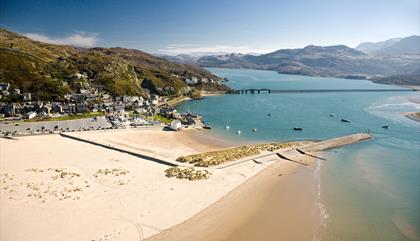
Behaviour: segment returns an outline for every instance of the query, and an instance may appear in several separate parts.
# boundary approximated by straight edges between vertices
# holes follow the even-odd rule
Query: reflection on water
[[[321,165],[321,203],[325,206],[327,217],[325,226],[320,229],[321,240],[415,240],[419,238],[420,216],[419,211],[420,135],[420,124],[404,117],[405,112],[420,111],[420,104],[413,101],[418,97],[418,93],[403,92],[399,93],[325,93],[230,95],[209,97],[203,100],[185,102],[178,108],[182,111],[189,109],[204,116],[207,123],[213,127],[213,131],[232,140],[273,141],[312,139],[324,139],[369,130],[376,138],[372,141],[328,151],[328,160]],[[234,88],[306,89],[345,88],[401,88],[388,85],[377,85],[368,81],[283,75],[268,71],[219,69],[210,69],[213,73],[230,78],[228,84]],[[292,127],[302,127],[304,131],[294,132]],[[350,119],[351,123],[341,123],[340,118]],[[382,125],[389,125],[390,129],[383,129]],[[241,135],[236,135],[237,130],[241,130]],[[226,131],[226,124],[231,127]],[[251,131],[256,128],[256,132]]]

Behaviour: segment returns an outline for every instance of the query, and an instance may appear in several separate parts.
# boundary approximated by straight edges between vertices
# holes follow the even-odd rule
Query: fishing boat
[[[230,121],[226,121],[225,129],[228,130],[230,129],[229,122]]]
[[[341,122],[350,123],[350,121],[346,119],[341,118]]]
[[[203,125],[202,127],[205,129],[212,129],[212,127],[208,125]]]
[[[237,135],[240,135],[241,133],[240,129],[239,131],[236,132]]]
[[[382,128],[387,129],[389,129],[389,125],[383,125]]]
[[[303,128],[299,127],[293,127],[293,130],[296,131],[303,131]]]
[[[257,128],[253,128],[252,131],[255,132],[257,131]]]

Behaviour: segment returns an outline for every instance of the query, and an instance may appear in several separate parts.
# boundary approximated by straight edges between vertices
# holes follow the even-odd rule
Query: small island
[[[411,113],[406,113],[405,116],[406,117],[410,119],[415,121],[420,122],[420,112],[409,112]]]

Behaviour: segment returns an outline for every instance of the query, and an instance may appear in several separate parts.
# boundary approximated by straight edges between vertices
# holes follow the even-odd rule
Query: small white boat
[[[240,135],[241,133],[240,129],[239,131],[236,132],[237,135]]]
[[[231,126],[227,125],[226,124],[225,129],[229,130],[231,128],[229,127]]]

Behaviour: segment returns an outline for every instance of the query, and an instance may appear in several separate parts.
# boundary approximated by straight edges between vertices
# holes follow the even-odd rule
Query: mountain
[[[310,45],[306,47],[298,49],[282,49],[274,52],[256,56],[251,55],[233,54],[213,56],[203,56],[197,60],[198,64],[203,67],[245,68],[271,70],[287,74],[297,74],[313,76],[327,76],[347,78],[369,78],[379,82],[385,77],[387,83],[392,82],[392,76],[398,76],[398,83],[404,83],[404,77],[411,84],[416,83],[420,85],[420,78],[417,74],[420,69],[420,55],[415,52],[411,54],[378,56],[365,53],[356,49],[351,48],[344,45],[328,46],[325,47]],[[395,46],[391,44],[389,47]]]
[[[355,48],[366,53],[374,54],[379,55],[393,55],[416,54],[420,54],[420,36],[415,35],[410,37],[402,38],[396,38],[374,43],[370,43],[368,42],[360,44]]]
[[[197,59],[198,61],[199,57],[193,55],[187,54],[181,54],[177,55],[162,55],[158,57],[165,59],[169,61],[183,64],[196,65],[197,65]]]
[[[377,42],[364,42],[359,44],[355,49],[365,53],[373,53],[382,49],[388,47],[401,40],[403,38],[394,38],[388,40]]]
[[[379,53],[384,54],[390,55],[407,54],[420,54],[420,36],[412,36],[410,37],[404,38],[390,46],[384,48],[379,51]]]
[[[58,99],[66,93],[73,93],[83,88],[94,88],[106,90],[114,96],[125,95],[144,95],[145,89],[161,95],[168,95],[179,94],[186,86],[182,78],[194,77],[219,80],[220,78],[199,67],[175,63],[165,60],[135,49],[113,48],[79,48],[70,46],[49,44],[35,41],[4,29],[0,29],[0,82],[9,82],[12,88],[18,88],[23,92],[31,92],[36,99]],[[213,84],[199,85],[195,88],[212,90],[227,89],[225,85]],[[79,78],[82,73],[85,77]]]

